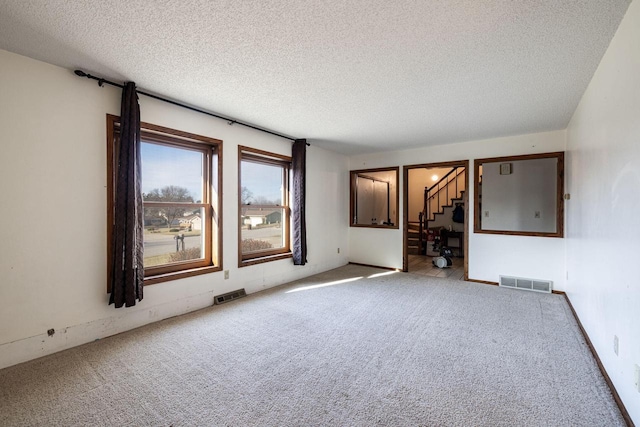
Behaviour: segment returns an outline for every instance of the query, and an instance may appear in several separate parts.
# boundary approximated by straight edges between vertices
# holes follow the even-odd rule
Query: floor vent
[[[551,293],[553,281],[550,281],[533,279],[516,277],[504,276],[500,276],[500,280],[499,285],[503,287],[513,288],[539,292]]]
[[[219,295],[214,297],[214,305],[218,305],[243,297],[247,296],[244,288],[242,289],[236,290],[225,294]]]

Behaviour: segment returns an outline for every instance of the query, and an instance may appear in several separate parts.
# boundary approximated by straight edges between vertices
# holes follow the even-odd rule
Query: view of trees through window
[[[244,260],[264,256],[288,252],[289,243],[288,226],[289,221],[288,190],[289,163],[285,159],[254,156],[251,152],[241,152],[240,173],[240,251]]]
[[[203,227],[204,209],[202,204],[203,184],[203,153],[201,152],[148,142],[142,142],[142,174],[144,217],[144,258],[145,268],[159,266],[176,262],[200,259],[204,257],[203,248]]]
[[[143,258],[145,285],[158,283],[221,270],[221,203],[220,182],[222,162],[221,156],[222,140],[148,123],[142,122],[140,135],[141,181],[144,253]],[[118,160],[120,156],[120,125],[118,116],[107,115],[107,168],[111,176],[107,183],[107,221],[108,265],[112,262],[114,238],[113,232],[116,210],[116,191],[119,175]]]

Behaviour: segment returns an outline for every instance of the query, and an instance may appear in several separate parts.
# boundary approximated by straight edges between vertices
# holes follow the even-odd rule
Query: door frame
[[[464,281],[469,280],[468,272],[469,246],[469,232],[474,229],[469,227],[469,189],[471,188],[469,183],[472,176],[469,172],[470,160],[453,161],[408,165],[403,166],[403,271],[408,273],[408,214],[409,174],[410,169],[426,168],[461,167],[465,167],[465,191],[463,199],[465,209],[464,246]]]

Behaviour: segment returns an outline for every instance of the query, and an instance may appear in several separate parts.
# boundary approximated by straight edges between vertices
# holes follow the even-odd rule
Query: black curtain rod
[[[237,124],[259,131],[293,141],[296,141],[296,139],[249,124],[245,123],[219,115],[197,108],[187,105],[140,90],[136,90],[137,93],[142,95],[168,103],[177,106],[193,111],[224,120],[230,125]],[[80,77],[84,77],[98,81],[99,86],[106,84],[117,87],[122,88],[125,86],[102,78],[97,77],[78,69],[73,72]],[[305,144],[308,146],[311,144],[307,143]]]

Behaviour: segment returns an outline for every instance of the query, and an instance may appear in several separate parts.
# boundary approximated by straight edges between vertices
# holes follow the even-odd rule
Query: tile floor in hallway
[[[419,274],[429,276],[436,277],[449,278],[455,280],[464,280],[464,258],[456,257],[452,257],[453,266],[441,269],[433,265],[432,262],[433,257],[421,255],[409,255],[409,262],[408,269],[409,273]]]

